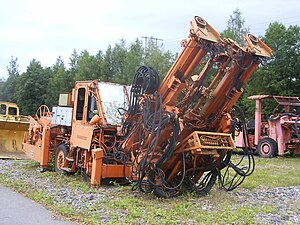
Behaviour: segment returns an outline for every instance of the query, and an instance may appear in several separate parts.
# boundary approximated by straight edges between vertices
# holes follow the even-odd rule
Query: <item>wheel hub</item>
[[[61,150],[58,154],[57,159],[57,163],[56,161],[57,165],[56,163],[57,167],[58,168],[60,168],[58,169],[62,168],[64,161],[64,154]]]
[[[262,151],[264,154],[268,154],[270,151],[270,146],[268,144],[264,144],[262,147]]]

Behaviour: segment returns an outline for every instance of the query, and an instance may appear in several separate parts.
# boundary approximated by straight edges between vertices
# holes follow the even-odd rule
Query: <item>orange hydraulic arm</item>
[[[190,39],[185,43],[183,42],[184,48],[165,77],[160,86],[158,92],[162,97],[163,100],[162,103],[165,106],[175,106],[177,98],[185,86],[185,81],[190,78],[193,72],[207,53],[213,46],[214,43],[220,41],[220,34],[216,31],[200,17],[196,16],[191,22],[190,33]],[[204,47],[199,44],[200,40],[205,47]]]
[[[245,37],[246,48],[241,47],[230,39],[226,39],[222,41],[226,48],[221,58],[220,57],[221,55],[216,54],[214,61],[219,63],[220,67],[218,72],[215,78],[207,88],[205,88],[204,93],[201,97],[200,100],[192,110],[185,114],[185,121],[190,124],[197,124],[193,126],[210,131],[228,132],[229,125],[224,127],[220,121],[224,114],[229,113],[236,102],[243,92],[242,88],[260,63],[260,59],[262,56],[267,57],[271,57],[271,49],[269,48],[257,38],[250,34]],[[198,80],[202,79],[204,73],[202,72],[199,76]],[[212,89],[219,80],[219,83],[212,92]],[[205,104],[202,103],[206,100]]]

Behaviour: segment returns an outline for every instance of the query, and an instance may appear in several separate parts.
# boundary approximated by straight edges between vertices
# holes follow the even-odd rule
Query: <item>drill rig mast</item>
[[[271,49],[256,37],[250,34],[244,37],[245,41],[245,48],[230,39],[221,39],[220,34],[216,31],[201,17],[195,16],[191,22],[189,41],[184,41],[184,48],[160,85],[158,85],[158,75],[151,67],[142,67],[136,73],[131,90],[131,103],[123,128],[126,137],[122,145],[122,149],[133,153],[135,162],[133,171],[137,181],[137,186],[142,190],[152,190],[157,196],[168,197],[176,195],[187,190],[195,190],[200,195],[209,192],[221,170],[231,164],[231,153],[235,146],[231,135],[234,130],[234,119],[231,114],[234,105],[243,92],[242,88],[259,64],[262,58],[271,56]],[[252,172],[254,168],[248,168],[244,170],[233,165],[234,172],[242,176],[241,180],[231,184],[228,189],[233,189],[242,180]],[[199,65],[203,67],[198,75],[193,75]],[[217,73],[210,81],[213,70]]]

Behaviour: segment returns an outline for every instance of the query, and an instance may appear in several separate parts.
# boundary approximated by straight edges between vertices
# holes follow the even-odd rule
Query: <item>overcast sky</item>
[[[91,54],[95,54],[100,50],[105,52],[109,44],[113,45],[122,38],[129,44],[137,38],[148,36],[163,39],[163,45],[166,50],[170,50],[175,53],[180,51],[180,41],[188,36],[189,22],[193,16],[197,15],[202,17],[221,33],[226,27],[229,17],[236,8],[240,9],[245,20],[245,24],[254,35],[263,35],[270,22],[276,21],[281,22],[287,26],[292,25],[300,25],[300,0],[294,0],[204,0],[177,1],[165,0],[111,0],[107,1],[97,0],[87,0],[83,1],[71,0],[52,0],[48,1],[38,0],[0,0],[0,77],[6,78],[8,74],[6,68],[9,64],[12,56],[18,58],[19,70],[24,73],[31,59],[35,59],[41,62],[42,66],[51,66],[60,55],[68,66],[70,56],[75,48],[79,53],[85,49]]]

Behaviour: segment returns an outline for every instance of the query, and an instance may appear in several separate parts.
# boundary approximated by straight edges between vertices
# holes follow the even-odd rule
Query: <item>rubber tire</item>
[[[59,144],[55,152],[54,162],[54,166],[55,172],[62,172],[62,170],[57,166],[58,162],[56,161],[60,160],[61,156],[63,156],[65,160],[68,153],[68,149],[66,145],[64,144]],[[60,162],[59,164],[61,164]]]
[[[276,156],[278,153],[278,147],[276,141],[271,138],[267,137],[260,140],[257,146],[257,152],[260,157],[265,158],[270,158]],[[269,149],[269,151],[268,152],[264,152],[263,149],[264,147],[268,147]]]

